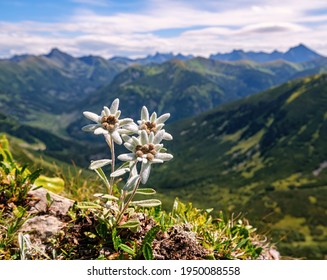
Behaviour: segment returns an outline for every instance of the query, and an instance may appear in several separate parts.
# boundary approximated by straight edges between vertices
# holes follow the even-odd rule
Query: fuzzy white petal
[[[97,128],[101,126],[98,124],[90,124],[88,125],[87,125],[83,127],[82,128],[83,131],[88,132],[92,132]]]
[[[147,107],[143,106],[141,112],[141,120],[149,121],[149,113]]]
[[[163,140],[173,140],[173,139],[172,135],[166,132],[165,132],[163,136]]]
[[[149,143],[149,138],[147,132],[144,130],[141,131],[140,140],[141,144],[144,145]]]
[[[126,142],[125,141],[124,145],[128,150],[133,152],[135,148],[135,146],[133,144]]]
[[[157,118],[157,116],[156,112],[153,112],[150,118],[150,122],[155,122]]]
[[[86,112],[83,112],[83,115],[87,118],[95,122],[99,123],[101,121],[101,117],[94,113],[88,111],[84,111]]]
[[[139,138],[138,138],[134,136],[132,136],[132,140],[135,145],[136,146],[141,144]]]
[[[157,117],[156,123],[159,124],[164,123],[170,116],[170,114],[168,113],[166,113],[164,114],[158,118]]]
[[[94,130],[94,134],[98,135],[103,134],[108,134],[108,131],[102,128],[103,127],[99,127]]]
[[[149,136],[149,143],[153,143],[154,139],[154,134],[152,131]]]
[[[166,124],[161,123],[161,124],[156,125],[156,129],[157,131],[161,130],[164,126]]]
[[[142,177],[141,181],[143,185],[144,184],[148,181],[148,180],[150,173],[151,169],[151,165],[148,161],[148,163],[143,163],[143,167],[142,165],[143,169],[142,167],[143,171],[141,175]]]
[[[105,105],[103,109],[104,111],[106,116],[112,115],[111,114],[111,113],[108,107],[106,106]]]
[[[156,158],[152,160],[151,159],[151,163],[154,163],[152,164],[157,163],[163,163],[164,161],[160,159],[156,159]]]
[[[110,109],[111,114],[115,114],[117,112],[119,105],[119,100],[117,97],[112,103]]]
[[[166,130],[162,130],[158,131],[154,138],[153,144],[158,144],[162,141],[165,131]]]
[[[124,134],[122,135],[121,135],[124,142],[127,142],[132,144],[133,142],[132,138],[129,136],[125,134]]]
[[[129,118],[126,118],[119,120],[119,124],[120,126],[130,124],[133,122],[133,119]]]
[[[173,157],[174,156],[168,153],[157,153],[155,156],[156,159],[160,159],[164,161],[168,161],[172,159]]]
[[[155,144],[154,146],[156,151],[161,150],[159,149],[163,148],[163,144]]]
[[[135,154],[133,153],[129,153],[125,154],[122,154],[117,157],[120,161],[131,161],[135,160]]]
[[[132,124],[129,124],[123,127],[133,133],[138,133],[138,126],[134,123],[130,123]]]
[[[123,144],[122,143],[122,140],[120,134],[119,135],[118,131],[114,130],[116,131],[114,131],[111,133],[110,134],[114,142],[118,144],[119,145]]]
[[[121,111],[120,110],[116,110],[118,111],[114,114],[117,119],[120,117],[121,113]]]

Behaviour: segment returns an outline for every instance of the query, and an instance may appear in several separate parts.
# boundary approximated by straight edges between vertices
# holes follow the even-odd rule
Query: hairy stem
[[[112,159],[111,168],[111,172],[112,174],[115,170],[115,151],[114,142],[112,138],[109,134],[105,134],[105,139],[109,147],[111,154],[111,161]],[[109,188],[108,192],[111,196],[113,193],[114,178],[110,176]]]
[[[118,216],[116,224],[117,223],[118,225],[120,221],[129,204],[132,200],[133,199],[138,188],[140,184],[142,178],[143,168],[143,164],[140,172],[140,176],[135,185],[131,194],[128,198],[126,202],[124,203],[123,201],[121,202],[123,206],[123,207],[120,212]],[[122,199],[126,198],[124,197],[126,196],[122,196]]]

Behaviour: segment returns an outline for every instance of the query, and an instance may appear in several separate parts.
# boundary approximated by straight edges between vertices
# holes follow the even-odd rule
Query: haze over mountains
[[[319,259],[327,254],[327,225],[324,219],[327,195],[326,145],[327,141],[327,90],[327,59],[300,44],[284,53],[278,52],[274,53],[234,51],[228,54],[216,54],[208,58],[159,53],[139,59],[119,57],[107,59],[93,55],[77,58],[54,48],[49,54],[39,56],[25,55],[0,60],[0,131],[7,133],[13,137],[17,153],[30,162],[36,161],[41,156],[46,156],[47,161],[57,160],[69,163],[73,161],[86,168],[90,159],[108,157],[99,137],[81,132],[81,127],[87,123],[81,112],[87,110],[99,113],[104,105],[109,105],[115,97],[120,97],[122,114],[138,119],[142,105],[159,114],[171,112],[169,128],[175,139],[167,145],[174,155],[174,160],[156,171],[152,182],[168,200],[179,196],[202,207],[213,207],[230,211],[243,211],[259,225],[263,221],[266,229],[271,229],[277,241],[286,236],[282,249],[290,255],[304,255]],[[42,163],[46,169],[53,168],[47,163]]]

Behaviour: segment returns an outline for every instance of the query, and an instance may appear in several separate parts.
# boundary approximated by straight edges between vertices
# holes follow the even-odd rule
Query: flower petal
[[[130,123],[132,124],[129,124],[125,126],[124,125],[124,129],[126,129],[130,131],[132,133],[138,133],[138,126],[134,123]]]
[[[125,141],[124,145],[128,150],[133,152],[135,148],[135,146],[133,144],[126,142]]]
[[[121,135],[124,142],[133,143],[132,138],[129,136],[125,134],[124,134],[122,135]]]
[[[110,109],[111,114],[116,114],[117,111],[119,106],[119,100],[117,97],[112,103]]]
[[[157,132],[158,131],[162,129],[163,128],[165,124],[161,123],[162,124],[158,124],[156,127]]]
[[[165,133],[165,130],[161,130],[157,132],[154,138],[153,144],[159,144],[162,140]]]
[[[149,136],[149,143],[153,143],[154,138],[154,134],[152,131]]]
[[[150,118],[150,122],[155,122],[157,118],[157,113],[155,112],[153,112]]]
[[[143,163],[142,170],[143,170],[141,175],[142,177],[141,181],[143,185],[144,184],[148,181],[148,180],[150,173],[151,169],[151,165],[148,161],[148,163]]]
[[[149,143],[149,138],[147,132],[144,130],[141,131],[140,140],[141,144],[144,145]]]
[[[173,139],[172,135],[166,132],[165,132],[163,136],[163,140],[173,140]]]
[[[162,115],[158,118],[157,117],[156,123],[159,124],[164,123],[170,116],[170,114],[168,113],[166,113]]]
[[[98,124],[90,124],[88,125],[87,125],[83,127],[82,128],[83,131],[88,132],[92,132],[97,128],[101,126]]]
[[[125,118],[120,120],[119,121],[119,125],[121,126],[125,125],[130,124],[133,122],[133,119],[129,118]]]
[[[136,159],[135,156],[135,154],[133,153],[128,153],[126,154],[122,154],[117,157],[120,161],[132,161]]]
[[[116,110],[118,111],[114,114],[117,119],[120,117],[121,113],[121,111],[120,110]]]
[[[164,161],[160,159],[156,159],[156,158],[152,160],[151,161],[152,164],[157,163],[163,163]]]
[[[84,111],[86,112],[83,112],[83,115],[87,118],[95,122],[99,123],[101,121],[101,117],[94,113],[88,111]]]
[[[103,127],[99,127],[94,130],[94,134],[98,135],[103,134],[108,134],[108,131],[102,128]]]
[[[114,142],[118,144],[119,145],[123,144],[122,143],[122,139],[120,135],[116,129],[115,131],[114,131],[111,133],[110,134]]]
[[[108,107],[106,106],[103,107],[105,114],[105,116],[107,116],[111,115],[111,113]]]
[[[149,113],[147,107],[143,106],[141,112],[141,120],[149,121]]]
[[[168,153],[156,153],[155,157],[156,159],[160,159],[164,161],[168,161],[172,159],[173,157],[174,156]]]
[[[132,136],[132,139],[135,145],[136,146],[141,144],[140,139],[134,136]]]

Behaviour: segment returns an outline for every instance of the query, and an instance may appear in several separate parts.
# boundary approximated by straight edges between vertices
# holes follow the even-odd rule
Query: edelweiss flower
[[[169,113],[164,114],[159,117],[158,118],[156,112],[153,112],[150,118],[148,110],[145,106],[143,106],[141,112],[141,120],[138,121],[139,127],[139,132],[140,134],[142,130],[146,131],[149,136],[152,131],[155,136],[159,131],[161,131],[164,125],[165,125],[164,122],[170,117]],[[172,135],[166,132],[165,131],[163,138],[165,140],[171,140],[173,139]]]
[[[119,120],[121,112],[118,108],[119,104],[119,99],[117,98],[111,103],[110,109],[105,106],[100,116],[94,113],[86,111],[82,113],[85,117],[97,123],[84,126],[82,130],[89,132],[94,132],[94,134],[105,134],[103,135],[109,134],[112,138],[114,142],[118,144],[122,144],[122,139],[120,135],[124,134],[128,134],[135,131],[135,127],[136,125],[131,118],[126,118]]]
[[[124,146],[132,152],[118,156],[118,160],[125,161],[137,161],[142,162],[141,171],[141,181],[144,185],[146,183],[149,177],[151,169],[151,164],[158,163],[162,163],[170,160],[174,157],[168,153],[164,153],[160,152],[163,146],[160,142],[162,141],[165,133],[165,131],[163,130],[158,131],[156,135],[152,130],[149,134],[145,131],[147,130],[142,130],[140,135],[138,138],[134,136],[132,137],[132,141],[124,143]]]

